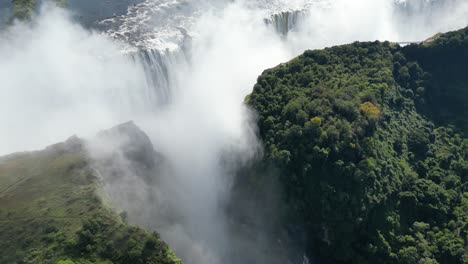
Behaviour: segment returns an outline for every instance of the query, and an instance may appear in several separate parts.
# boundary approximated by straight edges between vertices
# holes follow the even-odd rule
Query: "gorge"
[[[386,198],[408,190],[391,180],[375,190],[362,183],[361,188],[373,190],[371,201],[356,200],[349,212],[344,208],[327,211],[324,204],[334,207],[333,187],[340,191],[336,199],[343,205],[357,195],[329,183],[306,182],[301,171],[312,171],[321,177],[340,180],[338,168],[316,158],[305,162],[297,157],[330,155],[330,161],[355,174],[347,162],[372,165],[386,159],[396,163],[393,152],[380,158],[371,143],[362,141],[367,137],[391,138],[406,158],[392,169],[417,180],[414,170],[440,167],[439,175],[458,175],[460,179],[451,179],[459,194],[465,181],[463,169],[457,170],[441,161],[428,161],[432,156],[407,149],[411,135],[385,127],[400,126],[402,131],[422,127],[421,140],[438,154],[440,142],[446,137],[454,162],[464,164],[458,130],[464,131],[466,110],[455,100],[460,93],[447,95],[440,86],[448,80],[440,78],[435,84],[418,75],[420,71],[442,75],[445,70],[432,67],[424,44],[402,48],[394,42],[420,42],[438,33],[468,26],[468,3],[462,0],[430,1],[311,0],[281,1],[204,1],[154,0],[127,2],[134,4],[111,14],[87,15],[76,1],[69,0],[67,10],[46,2],[36,3],[30,22],[10,22],[10,13],[0,4],[0,14],[5,26],[0,32],[0,124],[0,154],[37,149],[77,134],[90,142],[86,149],[100,175],[109,202],[119,210],[127,212],[126,221],[158,232],[184,263],[364,263],[364,258],[381,261],[403,261],[399,251],[410,247],[411,241],[393,242],[400,237],[391,237],[388,224],[379,234],[356,234],[359,224],[344,225],[344,221],[366,223],[374,205],[394,200]],[[132,120],[147,136],[160,160],[157,172],[145,169],[133,169],[125,155],[105,166],[99,164],[105,153],[120,153],[120,139],[93,141],[96,132]],[[452,67],[455,91],[466,91],[466,77],[460,77],[466,69],[466,33],[460,33],[457,55],[450,55],[451,60],[435,60]],[[428,263],[459,263],[430,249],[422,252]],[[355,44],[312,52],[303,50],[317,49],[354,42],[376,40],[389,42]],[[310,138],[321,139],[312,154],[302,149],[302,141],[315,142]],[[352,155],[344,145],[370,146]],[[377,214],[398,222],[395,211],[396,205],[388,205],[392,214]],[[461,207],[459,200],[447,198],[451,203],[443,211]],[[439,91],[424,99],[420,88]],[[389,135],[389,131],[405,135],[401,143]],[[451,221],[441,220],[429,226],[440,228]],[[317,126],[327,126],[327,136],[314,130]],[[375,174],[385,180],[393,173],[383,171]],[[308,104],[310,98],[324,98],[324,102]],[[285,171],[298,178],[293,182],[286,180]],[[304,195],[306,186],[320,197]],[[446,49],[445,44],[436,41],[433,49]],[[441,95],[453,104],[436,103]],[[351,211],[362,205],[363,216]],[[380,243],[375,250],[368,244],[370,240]],[[374,119],[375,108],[384,114]],[[458,245],[453,256],[461,259]],[[429,232],[430,228],[422,224],[418,228]],[[426,181],[427,188],[440,189]],[[351,123],[354,134],[346,134]],[[330,188],[325,191],[308,185]],[[443,126],[453,125],[452,133]],[[341,243],[336,243],[339,237],[347,238]],[[384,247],[397,249],[381,252]],[[432,111],[427,105],[438,105]],[[334,145],[347,137],[342,145]],[[350,92],[341,91],[350,86]],[[285,213],[295,217],[284,218]]]

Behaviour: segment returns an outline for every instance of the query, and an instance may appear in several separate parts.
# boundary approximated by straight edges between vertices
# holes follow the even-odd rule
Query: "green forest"
[[[468,263],[468,140],[464,136],[468,131],[468,104],[464,103],[468,96],[468,28],[457,31],[438,35],[422,43],[403,47],[389,42],[356,43],[307,52],[289,62],[265,71],[258,79],[252,93],[246,99],[246,103],[256,111],[260,137],[265,145],[263,165],[277,168],[280,173],[270,175],[280,181],[286,203],[281,216],[285,228],[296,226],[305,232],[305,246],[309,254],[316,257],[318,263],[400,263],[405,264]],[[248,173],[255,192],[262,192],[262,179]]]

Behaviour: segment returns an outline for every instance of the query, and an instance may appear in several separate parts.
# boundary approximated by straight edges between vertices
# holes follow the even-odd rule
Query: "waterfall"
[[[440,32],[448,31],[468,25],[468,1],[464,0],[394,0],[393,14],[394,22],[396,25],[400,34],[410,36],[416,36],[416,39],[400,39],[400,41],[421,41],[427,38],[432,34],[435,34],[434,29]]]
[[[439,11],[447,6],[449,6],[458,0],[435,1],[419,0],[395,0],[395,14],[397,17],[404,18],[408,19],[415,15],[423,15],[424,17],[428,17],[432,16],[434,12]]]
[[[297,25],[305,16],[305,11],[301,10],[291,10],[289,11],[285,11],[273,14],[269,18],[265,18],[264,20],[267,26],[272,27],[276,32],[282,36],[287,36],[290,31],[294,30]]]
[[[171,100],[171,96],[174,90],[178,89],[178,81],[176,75],[178,68],[179,69],[188,63],[188,58],[184,49],[180,48],[172,51],[167,50],[163,51],[154,49],[142,49],[132,55],[134,59],[140,62],[144,70],[148,89],[146,93],[147,98],[156,108],[168,104]]]

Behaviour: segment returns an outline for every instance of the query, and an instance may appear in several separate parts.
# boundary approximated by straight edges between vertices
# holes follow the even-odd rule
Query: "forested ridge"
[[[256,111],[260,135],[265,147],[262,165],[279,169],[277,177],[283,190],[286,205],[282,213],[283,228],[303,230],[307,252],[321,263],[468,263],[467,243],[468,221],[468,142],[466,136],[468,125],[468,107],[465,102],[468,98],[468,28],[439,35],[423,43],[404,47],[388,42],[356,43],[307,52],[291,61],[264,72],[245,101]],[[248,174],[256,192],[262,192],[262,178],[253,179],[256,174]]]
[[[18,153],[6,156],[0,158],[0,263],[5,264],[126,264],[130,263],[177,264],[181,262],[156,231],[151,233],[138,226],[133,226],[127,223],[127,216],[125,212],[117,213],[103,193],[101,180],[93,162],[90,158],[83,140],[73,137],[65,142],[52,145],[41,151]],[[131,133],[138,134],[143,133],[132,122],[119,126]],[[134,139],[132,155],[142,156],[145,149]],[[118,175],[118,171],[113,172]]]

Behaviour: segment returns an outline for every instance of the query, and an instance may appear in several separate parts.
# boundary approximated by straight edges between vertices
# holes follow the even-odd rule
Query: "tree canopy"
[[[464,136],[468,127],[468,105],[463,102],[468,99],[468,28],[444,34],[421,44],[403,47],[389,42],[356,43],[307,52],[289,62],[265,71],[246,100],[247,104],[256,110],[260,136],[265,146],[264,162],[280,169],[278,178],[284,190],[287,207],[283,222],[302,227],[306,231],[308,253],[327,263],[468,263],[467,245],[468,199],[468,141]],[[261,191],[261,184],[256,184],[257,191]]]

